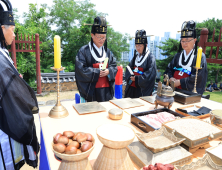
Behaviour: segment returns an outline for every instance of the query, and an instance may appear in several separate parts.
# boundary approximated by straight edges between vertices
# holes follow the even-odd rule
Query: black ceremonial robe
[[[20,77],[18,72],[12,64],[0,50],[0,128],[3,132],[16,141],[24,145],[28,145],[32,146],[35,153],[38,154],[39,150],[39,146],[36,134],[36,129],[35,127],[33,113],[38,113],[38,105],[36,97],[34,92],[26,82]],[[27,162],[27,158],[26,161],[30,166],[36,167],[38,162]]]
[[[106,53],[104,49],[103,48],[102,55],[101,57],[93,45],[91,45],[91,50],[93,50],[98,58],[100,58],[104,55],[109,58],[108,63],[107,69],[109,70],[109,75],[106,77],[109,87],[105,87],[99,88],[96,87],[98,80],[99,80],[100,70],[99,68],[93,68],[94,65],[99,63],[99,62],[95,60],[95,59],[91,53],[89,44],[80,48],[80,49],[76,57],[75,68],[75,74],[77,86],[81,97],[83,97],[87,102],[96,101],[101,102],[108,101],[112,99],[114,95],[114,90],[115,78],[117,71],[116,61],[113,55],[109,49],[108,48]]]
[[[199,69],[198,72],[196,88],[197,92],[202,95],[205,90],[205,86],[206,86],[208,72],[207,69],[207,64],[206,57],[204,53],[202,53],[201,64],[202,69]],[[191,61],[191,67],[190,65],[191,70],[191,74],[188,77],[180,79],[181,87],[183,89],[188,91],[192,91],[194,88],[195,79],[196,75],[196,69],[193,67],[197,65],[196,64],[197,55],[194,55],[193,61]],[[180,60],[180,56],[183,51],[176,54],[173,59],[168,65],[167,69],[166,69],[165,73],[168,74],[169,78],[174,77],[175,75],[176,70],[173,68],[180,68],[183,66],[178,63],[184,63],[182,58],[181,56],[181,61],[178,60]],[[188,59],[189,61],[189,58]]]
[[[126,71],[125,76],[127,84],[125,91],[125,97],[136,98],[138,98],[142,96],[151,96],[153,91],[154,91],[154,88],[156,76],[156,61],[154,55],[153,55],[147,51],[148,55],[146,59],[143,61],[145,54],[142,58],[138,63],[139,63],[143,62],[139,67],[139,71],[140,70],[144,71],[142,75],[136,75],[136,73],[134,71],[135,77],[135,83],[132,82],[130,78],[131,76],[131,75],[126,67]],[[136,66],[136,59],[137,55],[134,55],[134,56],[130,63],[129,62],[129,66],[132,70],[133,71]]]

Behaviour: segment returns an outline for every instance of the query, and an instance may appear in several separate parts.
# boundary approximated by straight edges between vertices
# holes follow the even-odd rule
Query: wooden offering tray
[[[154,96],[149,96],[141,97],[139,98],[149,103],[154,105],[155,104],[156,96],[155,94]]]
[[[216,127],[218,126],[213,125],[195,117],[191,116],[187,117],[186,117],[179,119],[178,119],[164,123],[163,124],[169,132],[172,132],[173,131],[175,135],[176,136],[180,138],[186,138],[186,139],[183,143],[189,147],[190,148],[194,148],[202,145],[207,143],[212,140],[217,139],[222,137],[222,128]]]
[[[73,108],[77,111],[77,113],[81,115],[86,114],[100,112],[106,111],[106,108],[102,106],[102,105],[97,102],[86,102],[88,103],[73,104]]]
[[[197,160],[199,161],[195,162],[190,163],[192,164],[181,166],[183,167],[179,166],[175,166],[180,170],[221,170],[222,168],[222,166],[216,164],[212,161],[211,157],[207,154],[202,158]]]
[[[143,131],[147,133],[148,132],[160,129],[158,128],[156,128],[142,120],[138,117],[143,116],[151,114],[156,114],[162,112],[167,112],[175,116],[176,117],[184,117],[184,116],[180,114],[166,108],[162,108],[160,109],[152,110],[150,111],[142,112],[131,114],[131,123],[133,124]]]
[[[178,146],[162,151],[163,152],[154,153],[145,147],[141,142],[137,141],[132,143],[127,147],[131,159],[135,164],[138,168],[142,168],[150,164],[160,163],[165,164],[179,165],[181,166],[187,163],[191,162],[192,158],[192,154],[180,146]]]
[[[152,132],[140,134],[138,133],[136,133],[136,135],[140,142],[145,146],[151,151],[154,153],[160,152],[165,150],[171,148],[175,147],[181,144],[185,139],[186,138],[178,138],[173,134],[168,132],[165,127],[162,127],[158,130],[156,130]]]
[[[222,144],[220,144],[217,146],[206,149],[206,153],[210,156],[214,163],[218,164],[216,165],[221,165],[222,167]]]
[[[175,109],[176,112],[182,115],[187,116],[193,116],[191,115],[190,115],[179,110],[180,109],[186,110],[190,110],[190,112],[192,108],[195,107],[198,109],[202,107],[195,105],[190,105],[188,106],[187,106]],[[200,119],[204,119],[208,117],[210,117],[210,113],[206,114],[197,116],[194,116]]]
[[[111,100],[109,101],[118,107],[122,109],[134,108],[135,107],[143,106],[143,104],[133,99],[129,98],[123,98],[125,99],[121,99]]]
[[[190,91],[188,91],[181,89],[176,88],[174,92],[175,92],[174,100],[177,102],[184,104],[189,104],[196,103],[201,101],[201,95],[197,93],[194,93]]]

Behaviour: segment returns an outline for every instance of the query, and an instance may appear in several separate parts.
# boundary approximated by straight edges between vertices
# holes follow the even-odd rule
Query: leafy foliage
[[[54,72],[50,69],[54,64],[54,35],[60,35],[62,42],[61,41],[62,55],[62,66],[66,68],[65,72],[75,71],[75,58],[77,54],[79,49],[84,45],[88,44],[91,39],[91,26],[85,25],[83,23],[93,23],[94,18],[97,16],[105,16],[108,14],[100,13],[94,9],[95,5],[88,0],[81,1],[69,0],[54,0],[53,6],[49,7],[45,4],[41,5],[40,9],[37,9],[37,4],[29,4],[29,11],[22,16],[24,22],[20,23],[18,19],[22,17],[15,15],[16,27],[15,34],[19,33],[19,39],[24,39],[24,35],[34,35],[38,32],[41,42],[40,47],[43,52],[40,55],[41,68],[41,72]],[[22,74],[24,78],[32,87],[36,87],[35,81],[36,77],[36,70],[35,53],[17,53],[17,65],[18,71]],[[129,36],[128,34],[123,35],[119,32],[115,32],[112,28],[108,28],[108,32],[107,36],[108,40],[108,47],[113,53],[116,58],[120,60],[121,53],[128,50],[128,45],[127,41]],[[13,9],[16,15],[17,10],[18,9]]]
[[[163,46],[158,46],[162,51],[163,49],[163,53],[160,54],[168,56],[166,59],[161,60],[157,60],[156,63],[158,69],[162,70],[161,73],[164,72],[168,64],[169,63],[170,63],[177,52],[178,52],[179,48],[179,43],[181,43],[177,40],[169,38],[169,39],[165,41],[167,42],[162,42]]]
[[[213,18],[211,19],[205,20],[201,23],[197,23],[197,28],[207,28],[209,32],[208,35],[208,42],[212,42],[212,38],[214,29],[215,27],[215,31],[214,42],[218,42],[219,38],[220,28],[221,30],[222,24],[222,20],[217,19]],[[222,65],[220,64],[208,63],[208,81],[216,81],[214,82],[222,81]],[[207,58],[209,58],[210,54],[211,47],[207,47],[206,49],[206,53],[205,53]],[[216,53],[217,47],[213,47],[212,56],[212,58],[216,58]],[[219,48],[218,58],[221,59],[222,59],[222,47]],[[220,41],[222,41],[222,36],[221,39]]]

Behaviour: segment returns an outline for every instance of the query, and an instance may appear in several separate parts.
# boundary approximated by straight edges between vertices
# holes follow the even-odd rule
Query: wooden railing
[[[220,46],[222,48],[221,36],[222,32],[222,27],[221,27],[218,39],[218,42],[214,42],[215,32],[215,27],[214,29],[212,37],[212,42],[207,42],[208,36],[209,31],[208,30],[207,28],[202,29],[201,31],[200,40],[198,44],[199,47],[200,45],[203,49],[203,52],[206,53],[206,47],[211,47],[210,54],[210,55],[205,57],[207,57],[207,63],[211,63],[222,64],[222,59],[218,59],[219,54],[219,50]],[[212,58],[213,52],[213,47],[217,47],[215,58]]]
[[[35,42],[33,39],[33,34],[31,37],[31,41],[29,36],[29,34],[26,41],[26,35],[24,35],[24,41],[22,35],[22,33],[20,38],[18,34],[17,35],[17,41],[16,38],[13,40],[11,47],[12,48],[8,51],[12,53],[12,59],[14,63],[14,65],[17,69],[16,56],[16,52],[35,52],[36,54],[36,70],[37,88],[37,93],[40,94],[42,93],[41,86],[41,80],[40,63],[40,52],[42,52],[42,50],[40,50],[39,44],[43,43],[39,41],[39,34],[35,34]],[[31,48],[30,46],[31,44]]]

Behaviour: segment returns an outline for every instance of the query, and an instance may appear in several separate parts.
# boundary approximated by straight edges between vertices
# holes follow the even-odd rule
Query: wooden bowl
[[[98,138],[101,142],[104,145],[110,148],[117,149],[125,148],[127,146],[131,143],[133,142],[135,136],[135,132],[129,127],[124,125],[118,124],[106,124],[99,126],[97,129],[97,134]],[[115,136],[116,134],[116,137],[112,137]]]
[[[88,157],[94,148],[95,144],[95,140],[93,140],[93,144],[92,148],[91,148],[85,152],[79,153],[81,154],[68,154],[56,152],[53,148],[53,144],[54,144],[52,141],[52,149],[55,155],[61,159],[66,161],[70,161],[74,162],[82,160]]]

